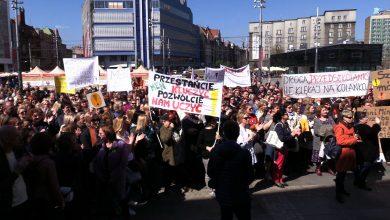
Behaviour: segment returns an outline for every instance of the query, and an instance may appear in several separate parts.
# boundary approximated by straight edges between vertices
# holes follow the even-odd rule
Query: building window
[[[305,24],[306,22],[306,20],[302,20],[302,24]]]
[[[154,0],[151,2],[152,8],[159,8],[159,0]]]
[[[266,31],[265,34],[266,37],[270,35],[270,32],[268,31]]]
[[[294,42],[294,37],[292,36],[288,36],[288,42]]]
[[[304,35],[301,35],[301,40],[306,40],[307,38],[306,34],[302,34]]]
[[[278,29],[276,35],[282,35],[282,30],[279,29],[279,31]]]
[[[332,45],[333,44],[333,40],[331,39],[329,39],[329,45]]]
[[[280,45],[276,45],[276,51],[281,51],[281,46]]]
[[[338,21],[341,21],[341,16],[338,16]]]
[[[360,52],[352,52],[351,55],[352,58],[361,58],[362,57],[362,53]]]
[[[124,8],[133,8],[133,1],[124,1]]]
[[[342,32],[340,30],[338,33],[338,37],[341,38],[342,36]]]
[[[123,2],[108,2],[108,8],[113,9],[123,9],[124,7],[124,6]]]
[[[105,3],[104,1],[95,1],[94,3],[94,7],[97,8],[106,8]]]
[[[329,32],[329,37],[333,38],[334,37],[334,33],[333,32]]]
[[[347,37],[350,37],[351,36],[351,32],[349,31],[347,31],[346,34]]]
[[[265,51],[269,51],[269,46],[265,46]]]
[[[281,37],[277,37],[276,40],[277,43],[280,43],[282,38]]]
[[[336,20],[335,19],[335,16],[332,16],[332,21]]]
[[[315,31],[320,31],[321,29],[322,28],[318,25],[314,26],[314,28]]]
[[[307,32],[307,28],[308,27],[305,26],[301,27],[301,32]]]
[[[269,54],[265,54],[265,59],[268,59],[269,58]]]
[[[294,32],[293,33],[293,28],[289,28],[288,31],[289,34],[293,34]]]
[[[300,45],[300,49],[307,49],[307,43],[301,43]]]
[[[351,22],[350,24],[349,22],[347,25],[347,28],[351,28],[352,26]]]
[[[347,20],[347,15],[345,15],[343,16],[344,20]]]
[[[339,29],[343,28],[343,24],[341,23],[339,23],[338,26]]]
[[[289,50],[293,50],[294,48],[293,44],[289,44],[288,47]]]
[[[332,30],[334,28],[334,24],[331,24],[330,27]]]
[[[127,56],[120,56],[120,61],[125,62],[129,61],[128,60]]]

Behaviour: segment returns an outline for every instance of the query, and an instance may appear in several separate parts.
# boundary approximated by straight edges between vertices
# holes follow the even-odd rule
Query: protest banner
[[[149,105],[152,107],[180,111],[197,114],[214,116],[215,117],[220,117],[221,112],[222,94],[223,84],[211,82],[199,81],[183,78],[177,78],[167,75],[151,72],[150,72],[148,84]]]
[[[247,87],[251,86],[251,78],[249,65],[236,69],[235,69],[224,66],[220,66],[225,69],[224,81],[224,85],[230,88],[239,87]]]
[[[313,73],[305,74],[288,74],[282,75],[283,89],[284,95],[294,98],[303,98],[307,97],[314,98],[349,97],[350,96],[365,96],[368,92],[368,86],[370,75],[369,71],[342,71],[338,72]]]
[[[390,106],[377,106],[379,107],[360,108],[356,111],[361,112],[366,112],[368,117],[368,125],[372,126],[375,122],[375,118],[379,118],[381,122],[380,124],[381,126],[381,131],[380,138],[390,138]]]
[[[132,83],[130,73],[130,69],[128,68],[120,68],[116,69],[108,69],[107,72],[107,91],[112,92],[130,91],[133,90],[132,85]]]
[[[87,98],[89,106],[90,107],[96,108],[100,108],[106,106],[103,95],[102,94],[100,91],[92,93],[88,94],[87,93]]]
[[[65,76],[58,76],[54,78],[55,84],[55,88],[57,93],[74,94],[76,93],[75,89],[68,89],[67,85],[66,78]]]
[[[98,57],[94,57],[92,58],[64,58],[63,60],[65,69],[66,79],[68,85],[68,89],[82,88],[87,86],[94,85],[99,83],[99,72]]]
[[[388,70],[384,70],[376,71],[372,72],[371,77],[373,89],[374,98],[378,100],[385,100],[390,99],[390,69],[386,69]]]
[[[205,81],[210,82],[222,82],[224,81],[225,69],[223,68],[206,68],[205,73]]]

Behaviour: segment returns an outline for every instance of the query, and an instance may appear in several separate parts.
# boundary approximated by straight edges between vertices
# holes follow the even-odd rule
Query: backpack
[[[341,153],[341,148],[338,144],[337,146],[336,137],[333,135],[328,135],[324,140],[324,153],[331,158],[337,160],[339,157]]]

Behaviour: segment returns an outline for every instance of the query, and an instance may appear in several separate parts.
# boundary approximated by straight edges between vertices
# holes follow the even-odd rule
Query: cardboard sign
[[[359,107],[358,111],[363,112],[367,112],[368,119],[368,123],[371,127],[375,122],[375,118],[378,117],[381,121],[380,126],[381,124],[381,132],[379,136],[381,138],[390,138],[390,106],[381,106],[377,107],[371,107],[366,109],[360,108]]]
[[[55,77],[55,84],[56,92],[59,93],[74,94],[76,93],[75,89],[68,89],[67,85],[66,78],[65,76],[59,76]]]
[[[371,77],[373,89],[374,98],[377,100],[385,100],[390,99],[390,69],[386,69],[388,70],[375,71],[371,73]]]
[[[89,107],[98,108],[100,108],[106,106],[103,95],[102,94],[100,91],[92,93],[88,94],[87,93],[88,104],[89,102]]]
[[[366,95],[368,92],[368,86],[370,75],[369,71],[342,71],[338,72],[313,73],[305,74],[288,74],[282,75],[284,94],[292,98],[304,98],[308,97],[313,98],[324,98],[339,97],[362,96]]]
[[[223,82],[217,83],[200,81],[182,78],[177,78],[167,75],[150,72],[148,84],[149,105],[153,107],[172,110],[204,115],[208,115],[216,117],[220,117],[221,111]]]
[[[224,66],[220,67],[225,69],[224,81],[224,85],[230,88],[239,87],[247,87],[251,86],[251,77],[249,65],[236,69],[235,69]]]

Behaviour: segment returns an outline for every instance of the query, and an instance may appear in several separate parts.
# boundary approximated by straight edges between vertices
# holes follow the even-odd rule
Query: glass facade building
[[[93,56],[99,56],[99,63],[106,68],[118,65],[122,65],[142,64],[147,67],[154,66],[158,68],[172,66],[197,66],[199,62],[199,35],[197,30],[193,23],[192,13],[185,0],[123,0],[119,1],[95,0],[85,0],[83,7],[83,38],[84,54],[86,57]]]

